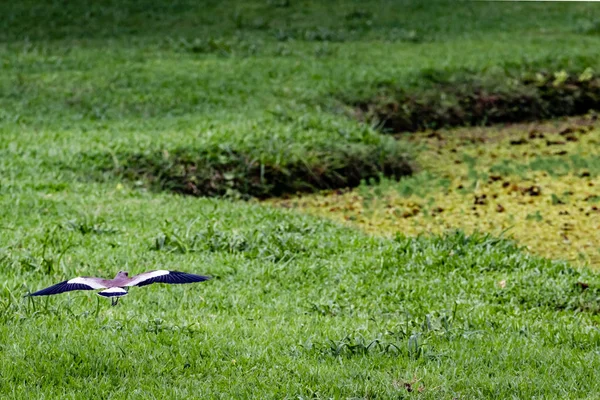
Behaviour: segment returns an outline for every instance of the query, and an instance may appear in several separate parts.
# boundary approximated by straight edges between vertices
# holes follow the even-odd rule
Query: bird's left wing
[[[205,281],[211,279],[211,277],[192,274],[177,271],[159,270],[146,272],[135,276],[125,286],[143,286],[155,283],[180,284],[199,282]]]
[[[64,281],[49,287],[33,293],[28,294],[27,296],[35,296],[52,295],[70,291],[81,290],[85,290],[104,289],[108,287],[103,284],[104,280],[100,278],[88,277],[78,277],[70,280]]]

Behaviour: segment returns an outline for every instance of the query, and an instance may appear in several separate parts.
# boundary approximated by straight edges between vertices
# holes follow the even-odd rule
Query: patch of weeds
[[[423,197],[430,193],[448,188],[450,182],[448,179],[437,176],[427,171],[422,172],[402,179],[398,181],[392,180],[382,177],[378,180],[373,179],[369,180],[363,180],[357,189],[357,193],[361,195],[364,200],[379,199],[387,193],[393,191],[403,197],[416,196]]]
[[[575,29],[575,32],[587,35],[600,35],[600,19],[588,19],[579,21]]]
[[[345,149],[336,150],[324,155],[320,160],[309,163],[304,160],[290,161],[284,164],[267,160],[262,161],[247,154],[225,149],[212,150],[208,149],[179,148],[172,150],[156,150],[137,153],[121,152],[115,155],[106,153],[82,155],[84,165],[89,165],[91,170],[98,170],[109,173],[131,182],[154,189],[196,196],[214,196],[251,197],[264,198],[286,194],[358,186],[362,180],[371,178],[378,180],[381,175],[395,179],[411,174],[412,169],[404,157],[390,153],[384,148],[369,149],[349,146]],[[115,158],[119,160],[118,165],[114,163]]]
[[[555,263],[542,271],[534,269],[517,270],[505,287],[496,291],[493,295],[496,302],[517,304],[528,307],[547,307],[554,310],[564,310],[586,312],[593,314],[600,314],[600,306],[597,301],[600,291],[600,283],[597,275],[584,270],[580,271],[573,269],[562,263]]]
[[[329,316],[334,317],[341,314],[344,310],[345,307],[341,305],[334,301],[329,300],[311,304],[309,309],[310,311],[323,316]]]
[[[600,202],[600,196],[596,195],[591,195],[587,197],[586,196],[585,201],[593,203],[596,203]]]
[[[353,103],[359,118],[372,121],[380,126],[382,130],[393,132],[411,132],[433,128],[461,126],[488,125],[498,123],[538,120],[561,116],[580,115],[600,106],[600,78],[595,75],[590,68],[580,73],[570,73],[565,72],[524,74],[518,79],[506,78],[502,81],[481,81],[462,77],[450,79],[446,74],[437,74],[433,71],[423,78],[433,83],[430,88],[411,93],[400,89],[384,88],[381,94],[370,100]]]
[[[316,28],[308,29],[304,30],[301,34],[301,39],[305,41],[314,42],[341,42],[345,41],[345,35],[343,31],[337,31],[324,27],[318,27]]]
[[[218,230],[214,226],[210,226],[198,232],[192,232],[187,229],[184,233],[175,228],[160,233],[155,239],[151,247],[152,250],[174,253],[203,252],[202,251],[234,253],[242,253],[249,249],[248,236],[241,234],[226,234]]]
[[[327,42],[324,42],[324,43],[317,45],[314,51],[315,56],[319,58],[324,57],[329,57],[335,55],[335,48],[331,47]]]
[[[565,204],[565,201],[563,200],[555,194],[551,194],[551,199],[552,205],[560,205]]]
[[[270,28],[271,21],[263,16],[258,16],[252,17],[245,13],[239,11],[235,11],[231,16],[231,21],[235,27],[239,30],[252,30],[259,31],[266,30]]]
[[[179,332],[183,329],[179,326],[171,324],[166,324],[164,320],[160,318],[155,318],[155,319],[147,321],[146,332],[157,334],[164,332]]]
[[[75,231],[80,233],[83,235],[91,234],[102,235],[108,235],[115,234],[119,232],[119,230],[108,225],[103,218],[91,217],[82,217],[84,218],[70,220],[65,223],[65,228],[69,230]]]
[[[490,167],[490,172],[505,176],[512,175],[522,176],[528,171],[541,171],[557,177],[564,176],[570,174],[577,174],[581,171],[585,172],[587,176],[594,177],[600,174],[600,162],[596,156],[573,155],[569,157],[553,156],[536,156],[526,164],[515,160],[503,160],[495,164]]]
[[[168,46],[174,50],[198,54],[215,54],[223,57],[236,56],[250,56],[257,53],[259,49],[259,44],[255,42],[251,43],[237,38],[216,38],[212,37],[200,38],[199,37],[191,39],[182,38],[178,39],[168,39]]]
[[[26,272],[40,272],[47,275],[52,275],[63,269],[63,260],[67,252],[75,246],[72,236],[61,234],[62,229],[58,225],[44,231],[37,246],[30,247],[24,252],[17,251],[15,248],[7,250],[5,261],[18,270]]]
[[[270,227],[264,226],[259,229],[248,230],[243,232],[221,231],[214,222],[203,229],[194,230],[191,223],[185,230],[171,227],[166,228],[156,237],[151,245],[151,250],[175,253],[208,252],[219,252],[233,254],[239,254],[248,259],[262,259],[268,261],[277,262],[294,258],[304,253],[315,250],[316,248],[309,249],[308,239],[314,227],[300,227],[286,223],[277,224]]]
[[[373,354],[384,354],[399,357],[404,357],[415,360],[425,357],[429,358],[434,356],[428,343],[431,339],[444,337],[449,339],[459,331],[453,325],[456,318],[456,308],[450,317],[447,313],[433,313],[422,316],[416,316],[409,313],[404,314],[397,323],[384,331],[372,334],[371,338],[367,339],[363,333],[350,334],[338,340],[329,339],[322,343],[314,343],[309,350],[316,350],[321,354],[336,357],[344,357],[365,356]]]
[[[410,30],[394,28],[386,32],[384,39],[388,41],[395,42],[399,42],[420,43],[424,41],[424,38],[415,30]]]
[[[295,29],[278,29],[273,32],[274,37],[279,41],[296,40],[310,42],[344,42],[348,40],[349,32],[341,29],[334,30],[327,27],[313,27],[315,28]]]
[[[562,159],[555,157],[536,157],[529,165],[530,169],[536,171],[545,171],[552,175],[557,176],[565,175],[571,172],[572,168],[569,162],[565,163]]]
[[[527,220],[529,220],[539,222],[543,221],[543,217],[540,212],[539,210],[538,210],[533,213],[527,214],[526,219]]]
[[[372,352],[396,354],[400,352],[400,347],[396,344],[392,342],[385,342],[378,339],[367,340],[361,336],[347,336],[340,340],[329,340],[329,342],[321,347],[321,353],[330,355],[334,357],[341,357],[364,356]]]
[[[285,44],[279,43],[275,48],[273,52],[274,56],[284,57],[289,56],[293,54],[293,52],[291,48]]]
[[[585,312],[596,314],[600,312],[600,306],[596,303],[600,292],[600,277],[588,269],[576,269],[563,262],[553,262],[524,255],[517,257],[508,255],[520,250],[514,242],[480,234],[466,235],[462,232],[455,232],[441,240],[435,237],[429,243],[437,249],[435,257],[436,273],[441,280],[448,279],[453,280],[459,270],[463,278],[468,279],[487,274],[492,283],[496,275],[496,281],[493,285],[486,284],[481,289],[478,301],[498,305],[509,304],[526,309],[545,308],[553,310],[564,310]],[[409,325],[412,329],[406,329],[402,332],[403,336],[419,333],[425,334],[430,331],[435,332],[445,332],[443,315],[429,323],[417,320]],[[397,241],[401,245],[397,250],[400,254],[418,257],[424,251],[423,244],[430,239],[420,238],[408,239],[398,236]]]
[[[501,161],[493,165],[489,168],[490,173],[499,175],[500,176],[522,176],[525,170],[523,166],[511,160],[501,160]]]

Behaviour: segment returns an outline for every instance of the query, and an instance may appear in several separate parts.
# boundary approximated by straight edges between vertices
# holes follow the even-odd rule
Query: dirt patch
[[[572,75],[562,72],[551,74],[539,73],[503,84],[474,82],[451,83],[439,83],[421,93],[417,94],[391,88],[384,88],[380,94],[367,101],[360,101],[352,104],[359,119],[378,123],[382,130],[395,133],[402,132],[413,132],[433,128],[485,125],[531,121],[566,116],[581,115],[600,108],[600,78],[594,76],[590,69],[576,75]]]

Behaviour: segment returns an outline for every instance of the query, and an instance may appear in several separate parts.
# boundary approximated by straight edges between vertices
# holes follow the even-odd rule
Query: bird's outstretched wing
[[[88,277],[78,277],[70,280],[64,281],[49,287],[33,293],[28,294],[27,296],[35,296],[52,295],[70,291],[80,290],[84,290],[105,289],[108,287],[103,284],[104,280],[100,278]]]
[[[200,282],[211,279],[211,277],[192,274],[177,271],[159,270],[150,271],[134,276],[131,281],[126,284],[126,286],[143,286],[155,283],[180,284]]]

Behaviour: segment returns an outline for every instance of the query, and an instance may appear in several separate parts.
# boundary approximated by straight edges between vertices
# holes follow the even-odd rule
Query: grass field
[[[579,140],[547,147],[544,140],[568,140],[548,127],[543,139],[529,138],[530,127],[510,131],[447,131],[410,135],[378,130],[377,121],[356,119],[356,104],[399,91],[425,95],[440,85],[468,90],[473,80],[506,93],[525,76],[579,77],[600,71],[600,10],[595,4],[383,1],[179,1],[164,3],[128,0],[93,3],[30,1],[0,4],[0,202],[0,398],[136,399],[161,398],[595,398],[598,394],[600,282],[592,251],[561,247],[546,239],[562,232],[560,226],[537,236],[513,232],[517,242],[499,238],[501,229],[463,224],[471,210],[490,218],[498,207],[491,193],[506,196],[497,175],[517,185],[513,195],[549,203],[550,215],[531,202],[514,212],[505,200],[506,214],[538,224],[562,210],[597,204],[587,182],[597,183],[597,128],[572,134]],[[80,274],[112,277],[119,269],[135,273],[160,268],[212,275],[215,279],[198,285],[136,288],[115,308],[87,291],[46,298],[23,298],[29,292]],[[371,230],[359,214],[330,211],[347,203],[348,195],[375,216],[390,203],[402,217],[404,201],[431,201],[419,209],[445,208],[431,229],[428,221],[400,227],[379,217],[380,228]],[[355,186],[322,204],[323,193],[310,198],[311,209],[286,210],[267,202],[244,200]],[[597,213],[578,217],[577,233],[596,247]],[[461,201],[485,194],[491,196],[474,211]],[[529,196],[528,186],[541,185],[542,197]],[[473,136],[486,138],[489,147],[467,141]],[[353,226],[322,216],[353,219]],[[459,159],[454,171],[439,167]],[[407,219],[418,222],[423,212]]]

